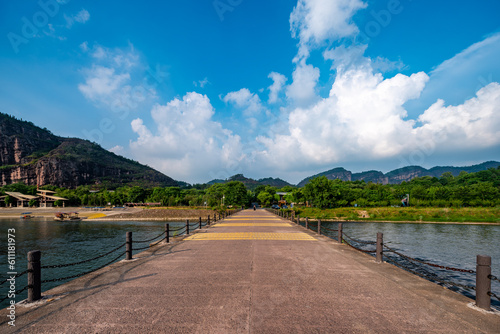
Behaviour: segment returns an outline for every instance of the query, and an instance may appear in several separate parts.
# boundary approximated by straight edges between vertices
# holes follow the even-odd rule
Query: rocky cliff
[[[100,185],[112,188],[124,185],[140,185],[145,187],[160,186],[176,186],[177,182],[169,177],[151,168],[112,153],[91,142],[75,138],[63,138],[54,135],[47,130],[39,128],[30,122],[18,120],[8,115],[0,113],[0,185],[22,182],[28,185],[45,185],[49,184],[62,187],[72,188],[82,185]]]

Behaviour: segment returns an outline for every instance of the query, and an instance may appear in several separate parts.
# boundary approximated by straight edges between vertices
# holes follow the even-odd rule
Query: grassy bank
[[[500,223],[500,207],[487,208],[479,207],[455,208],[416,208],[410,207],[406,208],[398,207],[360,208],[349,207],[349,208],[324,209],[308,208],[295,208],[296,214],[306,217],[324,219],[354,220],[361,221],[365,220],[372,221],[407,221],[448,222],[485,222]]]

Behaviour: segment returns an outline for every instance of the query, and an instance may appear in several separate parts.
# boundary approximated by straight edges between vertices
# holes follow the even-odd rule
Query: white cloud
[[[344,45],[341,45],[334,48],[324,51],[323,54],[324,59],[333,61],[331,69],[343,71],[352,67],[367,66],[371,66],[375,72],[385,73],[403,69],[405,66],[400,60],[396,61],[391,61],[380,56],[373,59],[365,57],[364,54],[368,46],[369,45],[352,45],[348,47]]]
[[[264,108],[261,103],[259,96],[250,92],[247,88],[243,88],[238,91],[228,93],[222,100],[226,103],[233,103],[239,108],[243,110],[243,114],[247,117],[253,117],[259,115]]]
[[[290,16],[290,23],[292,36],[299,39],[299,49],[298,60],[309,57],[309,45],[319,46],[326,40],[334,40],[355,35],[359,32],[358,28],[352,21],[352,16],[360,9],[366,8],[367,4],[360,0],[299,0],[296,6]]]
[[[422,93],[422,97],[417,101],[413,101],[406,106],[410,114],[416,118],[422,111],[428,108],[438,99],[442,99],[449,104],[461,104],[466,100],[472,98],[478,90],[492,82],[500,82],[500,66],[498,66],[498,59],[500,59],[500,32],[470,46],[453,57],[445,61],[434,69],[430,74],[430,79],[428,84]]]
[[[117,145],[109,149],[109,151],[114,153],[118,155],[123,155],[124,151],[124,147],[120,145]]]
[[[142,105],[150,103],[156,98],[156,90],[148,84],[144,76],[145,65],[140,60],[132,45],[127,49],[110,49],[97,45],[89,52],[94,61],[91,67],[82,70],[85,82],[78,85],[79,89],[84,96],[91,101],[103,107],[110,108],[114,111],[123,110],[128,111],[136,109]],[[88,44],[82,44],[81,49],[89,50]]]
[[[212,120],[214,110],[207,96],[192,92],[187,94],[180,100],[176,98],[165,105],[155,105],[151,113],[157,127],[155,133],[146,126],[142,119],[136,119],[131,122],[133,131],[138,134],[137,140],[130,143],[131,150],[135,157],[142,162],[147,163],[175,179],[193,182],[205,182],[214,178],[226,178],[236,173],[238,165],[242,159],[240,137],[223,128],[221,124]]]
[[[87,41],[83,41],[85,42],[81,43],[79,47],[80,47],[80,48],[83,52],[87,52],[89,48],[88,47],[88,43]]]
[[[261,152],[260,157],[270,162],[273,167],[280,167],[283,159],[287,158],[287,168],[297,168],[306,161],[311,164],[324,165],[363,157],[365,160],[387,157],[399,153],[408,132],[412,130],[413,121],[405,121],[406,112],[402,106],[408,100],[418,97],[428,78],[424,73],[418,73],[409,77],[400,74],[390,79],[383,79],[382,74],[374,74],[369,65],[339,73],[332,87],[329,97],[322,99],[310,107],[296,109],[289,115],[289,134],[268,138],[261,137],[257,139],[266,146],[266,150]]]
[[[431,152],[458,152],[468,149],[488,148],[500,145],[500,84],[493,83],[478,91],[477,96],[457,106],[445,106],[444,101],[439,100],[428,109],[416,120],[408,119],[404,104],[408,101],[419,97],[429,77],[422,72],[407,76],[400,74],[385,80],[380,73],[375,73],[368,62],[365,65],[339,72],[328,97],[307,108],[298,108],[290,113],[288,121],[288,133],[267,137],[261,136],[257,140],[266,147],[257,154],[257,165],[286,172],[302,169],[305,165],[314,166],[330,166],[338,164],[347,164],[359,161],[372,161],[395,158],[400,155],[419,150],[424,143]]]
[[[415,129],[415,134],[418,140],[424,140],[434,144],[441,151],[444,147],[446,150],[474,148],[475,149],[484,148],[500,144],[500,84],[496,83],[492,83],[478,91],[476,97],[472,98],[457,106],[445,106],[444,100],[439,100],[418,117],[418,121],[423,122],[422,126]]]
[[[268,102],[271,103],[276,103],[278,100],[278,96],[287,80],[286,76],[276,72],[271,72],[268,77],[269,78],[273,80],[273,84],[267,88],[270,90]]]
[[[208,84],[210,84],[210,82],[206,76],[204,79],[196,81],[193,81],[193,85],[196,87],[200,87],[203,88]]]
[[[90,15],[88,11],[84,9],[81,10],[81,11],[76,14],[72,16],[69,16],[65,14],[64,13],[64,17],[66,21],[66,26],[67,28],[71,28],[75,22],[83,24],[87,22],[90,18]]]
[[[117,74],[114,68],[110,68],[102,66],[93,66],[87,73],[85,83],[78,86],[80,91],[84,94],[85,97],[93,101],[102,100],[100,101],[106,102],[111,95],[116,94],[121,90],[130,79],[130,75],[126,73]]]
[[[295,104],[299,106],[306,106],[317,100],[316,88],[320,75],[319,69],[304,62],[300,62],[297,66],[292,76],[293,82],[286,87],[286,96]]]

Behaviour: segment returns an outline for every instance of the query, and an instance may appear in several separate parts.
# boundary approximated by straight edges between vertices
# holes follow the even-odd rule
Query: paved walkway
[[[45,293],[53,297],[37,306],[17,307],[16,328],[7,328],[6,310],[0,311],[0,333],[20,332],[33,333],[413,333],[500,333],[500,316],[482,313],[467,306],[471,300],[385,263],[377,265],[373,258],[281,219],[263,210],[247,210],[230,217],[222,222],[173,244],[161,246],[139,255],[136,260],[117,263],[103,270],[75,280]]]

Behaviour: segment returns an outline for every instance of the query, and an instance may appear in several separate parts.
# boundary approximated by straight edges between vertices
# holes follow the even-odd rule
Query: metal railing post
[[[308,229],[308,217],[306,217],[305,222],[305,228]]]
[[[300,225],[300,215],[297,215],[297,220],[296,221],[297,225]]]
[[[132,232],[126,232],[126,260],[131,260],[132,258]]]
[[[189,235],[189,220],[186,220],[186,234]]]
[[[317,232],[320,236],[321,234],[321,221],[322,220],[318,219],[318,228]]]
[[[483,309],[490,311],[491,303],[491,299],[489,295],[491,291],[491,280],[489,276],[491,275],[491,257],[483,255],[477,255],[476,276],[476,306]]]
[[[28,258],[28,267],[27,265],[28,273],[28,302],[33,302],[41,299],[41,253],[39,250],[35,250],[29,252],[27,256]]]
[[[215,218],[217,218],[215,213],[214,212],[213,222],[215,223],[217,219]]]
[[[166,239],[166,243],[169,243],[170,235],[169,237],[169,233],[170,227],[169,229],[169,224],[165,224],[165,231]]]
[[[339,223],[338,226],[338,243],[341,243],[342,244],[343,237],[342,230],[343,226],[342,223]]]
[[[202,227],[202,220],[200,216],[199,218],[199,229],[203,228]]]
[[[376,262],[380,263],[383,262],[383,233],[379,232],[377,233],[376,252]]]

